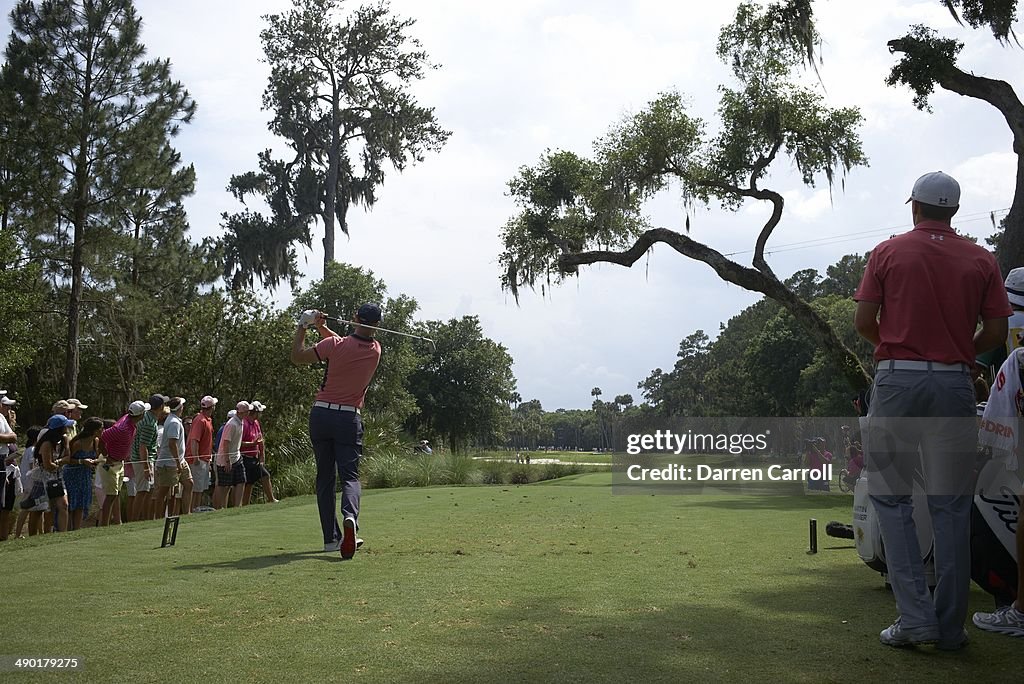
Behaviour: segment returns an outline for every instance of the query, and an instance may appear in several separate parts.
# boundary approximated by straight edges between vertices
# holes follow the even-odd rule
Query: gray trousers
[[[915,370],[878,369],[870,397],[867,457],[869,492],[876,511],[884,544],[886,565],[900,617],[905,628],[938,627],[942,639],[957,641],[965,623],[970,585],[970,520],[974,459],[977,438],[976,409],[972,377],[966,372]],[[924,486],[933,527],[936,586],[933,597],[929,592],[913,514],[912,487],[915,477]]]

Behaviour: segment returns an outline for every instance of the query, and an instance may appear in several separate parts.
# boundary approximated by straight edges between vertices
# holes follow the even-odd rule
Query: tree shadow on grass
[[[974,631],[970,648],[952,654],[930,647],[895,649],[880,645],[877,634],[895,617],[894,600],[882,584],[865,577],[864,568],[852,566],[837,570],[797,570],[775,579],[772,588],[744,591],[721,605],[683,599],[669,604],[620,606],[610,609],[559,595],[525,593],[506,606],[488,607],[469,630],[453,630],[445,637],[448,644],[466,657],[413,663],[407,673],[422,682],[489,681],[499,672],[499,681],[619,682],[776,681],[786,682],[913,681],[961,680],[1010,681],[1019,677],[1019,661],[1011,639],[992,638]],[[680,581],[679,597],[686,596],[685,583]],[[480,642],[492,645],[479,650]]]

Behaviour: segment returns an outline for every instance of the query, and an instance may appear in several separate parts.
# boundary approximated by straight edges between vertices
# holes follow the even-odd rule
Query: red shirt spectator
[[[187,440],[189,449],[188,454],[188,461],[193,463],[196,459],[208,462],[212,460],[212,446],[213,436],[212,419],[201,411],[195,415]],[[198,442],[198,454],[193,454],[191,450],[193,449],[193,442]]]
[[[102,431],[100,438],[108,461],[124,462],[129,460],[131,446],[136,430],[135,422],[130,414],[124,414],[113,426]]]

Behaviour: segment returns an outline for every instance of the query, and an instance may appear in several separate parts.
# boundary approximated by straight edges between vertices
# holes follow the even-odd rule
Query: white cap
[[[79,400],[75,398],[70,398],[66,400],[68,404],[70,404],[72,408],[85,409],[89,407],[83,403]]]
[[[237,411],[233,409],[232,409],[227,414],[229,418],[232,418],[236,416],[237,415]]]
[[[264,411],[267,407],[257,400],[256,400],[251,403],[252,410],[253,409],[260,412]]]
[[[1024,268],[1019,267],[1011,270],[1005,279],[1004,284],[1010,303],[1015,305],[1024,307]]]
[[[209,395],[205,395],[200,401],[200,406],[203,408],[214,407],[218,403],[218,399]]]
[[[237,411],[244,411],[246,412],[252,410],[252,405],[248,402],[243,400],[238,402],[236,406]]]
[[[12,406],[17,404],[16,400],[10,398],[5,395],[0,395],[0,403],[6,406]]]
[[[6,395],[8,392],[8,391],[4,389],[0,389],[0,396]]]
[[[140,401],[133,401],[128,406],[128,413],[133,416],[138,416],[147,411],[151,410],[151,404]]]
[[[960,187],[957,181],[950,176],[940,171],[924,174],[915,183],[911,195],[907,202],[913,201],[939,207],[958,207],[960,199]]]

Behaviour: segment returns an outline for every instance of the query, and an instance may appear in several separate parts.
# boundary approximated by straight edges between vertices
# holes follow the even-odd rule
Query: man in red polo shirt
[[[860,335],[875,345],[876,374],[869,399],[867,457],[869,490],[885,545],[887,569],[900,617],[880,634],[881,643],[895,647],[936,642],[940,649],[957,650],[968,643],[965,623],[970,582],[970,537],[971,477],[977,436],[975,398],[972,373],[977,355],[1004,342],[1011,310],[993,254],[953,232],[951,219],[959,207],[960,184],[940,171],[919,177],[909,199],[915,229],[879,244],[872,252],[856,296],[855,327]],[[923,479],[934,532],[935,587],[934,598],[929,590],[913,518],[912,492],[916,472]]]
[[[212,416],[219,399],[206,394],[200,401],[200,410],[195,416],[188,434],[186,448],[187,460],[193,479],[192,501],[188,503],[192,511],[200,506],[205,493],[210,489],[211,481],[211,463],[213,456],[213,435]]]
[[[354,332],[342,338],[326,327],[323,312],[304,312],[294,336],[290,357],[295,365],[304,365],[321,362],[325,365],[324,378],[310,412],[310,436],[317,464],[316,491],[325,550],[339,549],[343,560],[352,558],[359,544],[356,534],[361,491],[358,471],[362,448],[363,427],[360,416],[366,392],[380,360],[381,346],[374,338],[374,328],[381,319],[381,308],[376,304],[362,304],[353,318]],[[322,339],[313,347],[305,347],[306,325],[315,324]],[[339,529],[336,510],[335,485],[338,475],[342,480],[342,495],[341,508],[343,523]]]

